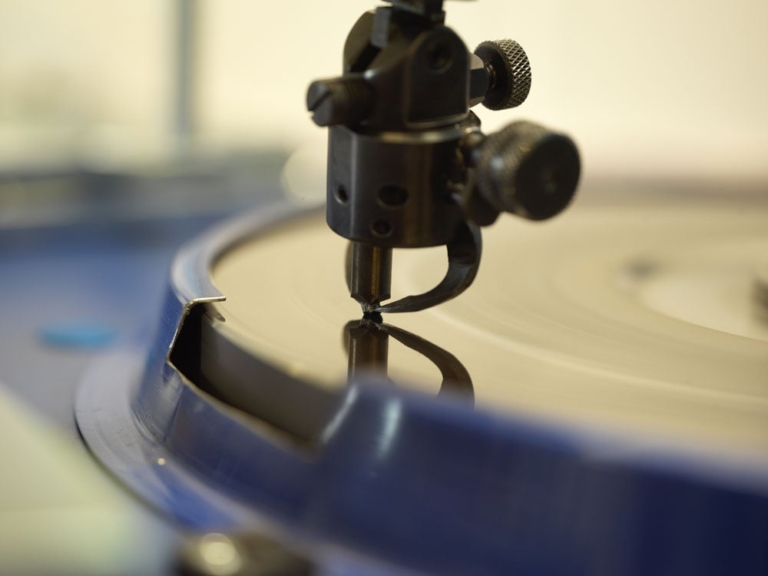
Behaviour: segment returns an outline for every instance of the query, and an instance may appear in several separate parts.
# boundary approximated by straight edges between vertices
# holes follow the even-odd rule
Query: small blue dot
[[[40,330],[40,336],[44,344],[55,347],[70,348],[100,348],[110,345],[115,339],[116,335],[114,330],[106,326],[95,324],[63,324],[43,326]]]

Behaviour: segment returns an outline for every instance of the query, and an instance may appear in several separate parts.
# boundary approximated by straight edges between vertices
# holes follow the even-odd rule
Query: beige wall
[[[576,135],[592,172],[685,174],[699,172],[728,175],[768,175],[768,33],[768,3],[764,0],[580,0],[448,2],[449,22],[471,47],[487,38],[514,37],[526,48],[534,66],[534,86],[528,102],[516,112],[480,113],[489,128],[522,116],[567,129]],[[5,155],[14,153],[7,135],[56,129],[60,141],[74,138],[78,148],[98,154],[108,146],[147,149],[162,142],[169,120],[169,86],[171,2],[154,0],[0,0],[0,132],[5,133]],[[220,144],[296,145],[323,138],[304,112],[304,92],[310,79],[337,74],[344,35],[359,14],[376,3],[363,0],[201,0],[203,20],[201,34],[200,118],[203,140]]]

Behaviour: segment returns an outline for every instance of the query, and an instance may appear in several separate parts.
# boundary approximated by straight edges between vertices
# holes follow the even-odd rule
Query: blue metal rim
[[[312,454],[278,440],[246,416],[201,392],[169,364],[167,357],[184,319],[194,305],[224,298],[209,281],[209,268],[228,247],[309,213],[283,206],[236,220],[211,232],[182,250],[172,266],[168,292],[156,338],[149,351],[124,351],[101,358],[84,377],[75,406],[78,425],[89,447],[105,466],[138,494],[185,525],[206,530],[235,530],[267,525],[345,547],[404,566],[440,574],[659,574],[764,574],[768,572],[768,463],[751,460],[743,462],[634,438],[608,437],[602,432],[494,414],[445,399],[435,400],[395,388],[363,383],[347,387],[321,448]]]

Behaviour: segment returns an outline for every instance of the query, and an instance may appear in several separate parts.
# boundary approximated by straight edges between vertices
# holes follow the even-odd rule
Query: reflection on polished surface
[[[474,403],[472,379],[460,361],[452,354],[419,336],[383,322],[380,315],[349,321],[344,325],[342,342],[324,333],[316,333],[311,347],[296,350],[297,356],[309,354],[329,341],[334,342],[345,357],[339,357],[338,373],[347,365],[347,373],[331,388],[317,384],[315,379],[285,373],[279,364],[275,365],[258,355],[253,355],[238,342],[228,338],[222,328],[227,325],[227,319],[201,307],[186,324],[174,349],[172,361],[193,382],[222,401],[251,415],[300,441],[313,442],[327,438],[335,420],[344,410],[344,405],[354,399],[354,386],[361,381],[406,385],[401,378],[389,379],[391,369],[397,372],[397,361],[405,350],[407,360],[428,364],[439,371],[439,379],[434,373],[427,383],[441,395],[448,395],[470,404]],[[199,369],[185,364],[184,358],[199,358]],[[393,348],[395,361],[390,358],[390,339],[397,344]],[[280,323],[274,326],[277,332],[290,324]],[[193,353],[199,332],[199,353]]]
[[[752,255],[768,251],[764,203],[749,210],[714,202],[707,205],[581,207],[542,228],[525,221],[489,229],[483,269],[471,291],[441,307],[397,318],[398,326],[458,355],[472,376],[475,405],[507,413],[531,415],[579,425],[607,426],[618,431],[768,454],[768,390],[765,385],[768,368],[768,351],[763,340],[713,329],[665,314],[660,306],[646,303],[651,277],[632,274],[638,269],[674,271],[681,254],[700,254],[703,267],[728,264],[731,276],[753,274]],[[228,300],[210,305],[223,320],[211,317],[209,328],[241,351],[264,361],[288,377],[312,383],[315,391],[337,390],[347,377],[348,358],[334,333],[360,310],[354,300],[338,296],[344,292],[345,241],[327,233],[322,217],[312,215],[289,221],[225,252],[212,268],[211,279]],[[394,262],[392,297],[425,291],[445,274],[445,252],[438,250],[401,251]],[[433,396],[438,390],[434,364],[404,345],[388,348],[388,377]],[[747,246],[751,248],[731,256],[696,246]]]
[[[344,345],[349,357],[348,368],[348,382],[353,383],[357,377],[373,372],[380,376],[386,377],[388,373],[389,343],[390,336],[403,345],[431,361],[440,371],[442,377],[440,392],[460,393],[465,399],[473,400],[473,387],[471,378],[466,369],[456,357],[432,343],[414,334],[382,322],[382,318],[380,314],[365,315],[362,319],[348,322],[344,329]]]

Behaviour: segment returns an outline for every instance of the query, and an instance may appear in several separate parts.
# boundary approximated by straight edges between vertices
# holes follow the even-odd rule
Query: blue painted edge
[[[77,404],[78,425],[92,450],[117,476],[180,521],[198,527],[243,526],[263,517],[320,541],[331,542],[409,567],[441,574],[661,574],[768,574],[768,477],[764,460],[738,460],[727,455],[616,435],[611,432],[491,413],[448,400],[431,399],[396,388],[362,382],[348,387],[322,446],[310,454],[276,441],[242,415],[200,392],[167,363],[167,354],[183,318],[194,304],[221,298],[208,281],[208,269],[226,247],[306,213],[280,207],[216,229],[181,252],[172,269],[169,291],[156,342],[132,380],[121,376],[120,362],[106,360],[85,380]],[[120,459],[126,437],[153,449]],[[159,458],[165,458],[163,474],[148,474]],[[95,415],[121,412],[122,416],[105,419]]]

